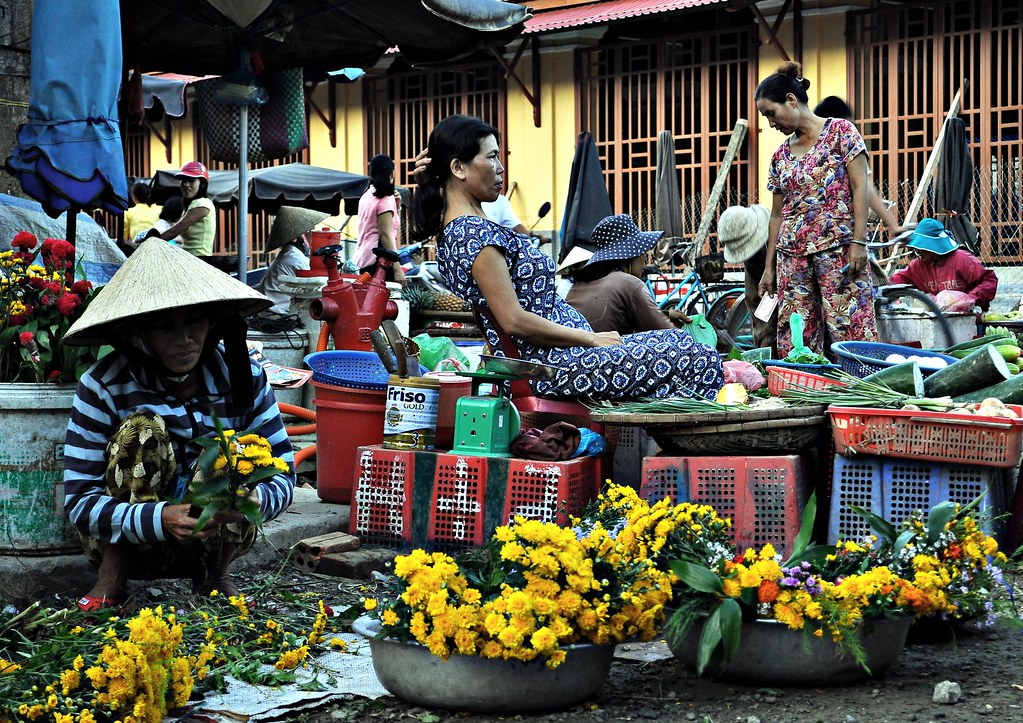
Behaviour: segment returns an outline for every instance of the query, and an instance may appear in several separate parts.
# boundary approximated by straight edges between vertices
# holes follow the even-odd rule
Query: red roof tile
[[[525,25],[524,34],[529,34],[602,23],[625,18],[636,17],[673,11],[688,8],[715,4],[724,0],[606,0],[606,1],[536,13]]]

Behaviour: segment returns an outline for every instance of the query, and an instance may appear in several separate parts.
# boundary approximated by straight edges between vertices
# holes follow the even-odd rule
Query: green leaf
[[[194,528],[195,533],[201,532],[205,528],[207,523],[218,513],[225,509],[222,503],[218,500],[214,500],[204,506]]]
[[[890,542],[894,540],[896,536],[896,529],[894,525],[878,515],[866,509],[856,506],[850,506],[850,509],[856,514],[863,518],[878,535],[884,541]]]
[[[949,501],[944,501],[935,506],[930,510],[926,526],[927,534],[927,542],[933,544],[938,538],[944,530],[946,525],[954,516],[956,512],[956,503]]]
[[[720,622],[721,638],[723,649],[723,663],[726,664],[735,658],[740,643],[742,622],[742,615],[741,608],[734,599],[725,599],[720,605],[716,612],[720,614]]]
[[[720,577],[713,571],[705,567],[682,561],[674,560],[669,563],[671,569],[679,578],[681,582],[698,592],[711,593],[723,593],[723,586]]]
[[[698,650],[697,661],[697,675],[702,676],[710,663],[721,642],[722,636],[720,614],[721,604],[710,613],[701,633]]]
[[[893,557],[898,557],[901,552],[906,546],[917,534],[912,530],[908,530],[899,535],[899,536],[895,541],[893,548]]]
[[[806,549],[810,542],[816,515],[816,496],[813,492],[804,508],[799,531],[793,543],[788,562],[782,564],[783,568],[791,566],[791,559],[796,556],[801,555]]]
[[[836,554],[836,547],[832,545],[815,545],[804,550],[802,554],[790,558],[784,565],[786,567],[792,567],[800,564],[805,561],[817,566],[823,564],[828,556]]]

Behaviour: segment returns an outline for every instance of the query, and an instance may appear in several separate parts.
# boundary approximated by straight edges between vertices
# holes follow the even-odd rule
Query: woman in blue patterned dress
[[[608,400],[699,395],[712,398],[723,385],[722,361],[717,352],[677,328],[621,336],[616,332],[594,332],[584,318],[555,293],[554,260],[531,245],[529,239],[487,220],[480,203],[494,200],[502,188],[504,168],[499,159],[498,131],[476,118],[458,115],[446,118],[431,132],[425,166],[416,175],[419,185],[412,208],[415,237],[424,238],[437,235],[437,262],[446,282],[455,294],[473,303],[485,302],[502,328],[513,339],[522,357],[565,369],[555,380],[533,382],[534,391],[540,395]],[[492,349],[499,349],[497,334],[491,327],[483,330]]]

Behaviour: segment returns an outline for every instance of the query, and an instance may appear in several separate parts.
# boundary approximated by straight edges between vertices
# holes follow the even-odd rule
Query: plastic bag
[[[716,330],[703,314],[697,314],[690,317],[692,322],[682,325],[682,328],[692,336],[699,343],[705,344],[713,349],[716,348],[718,339]]]
[[[420,348],[420,362],[423,366],[432,371],[468,371],[470,362],[466,356],[449,337],[439,336],[435,337],[423,332],[412,339]]]
[[[953,312],[971,312],[976,302],[974,298],[964,292],[953,290],[941,290],[936,294],[935,299],[939,307],[942,311]]]
[[[753,364],[739,360],[728,360],[723,362],[725,384],[738,383],[742,384],[747,390],[751,392],[761,388],[766,382],[764,377]]]

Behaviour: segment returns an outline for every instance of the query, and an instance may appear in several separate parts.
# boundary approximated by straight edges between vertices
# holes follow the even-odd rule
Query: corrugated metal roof
[[[725,0],[609,0],[537,13],[525,23],[524,34],[530,34],[603,23],[619,19],[643,16],[720,3]]]

